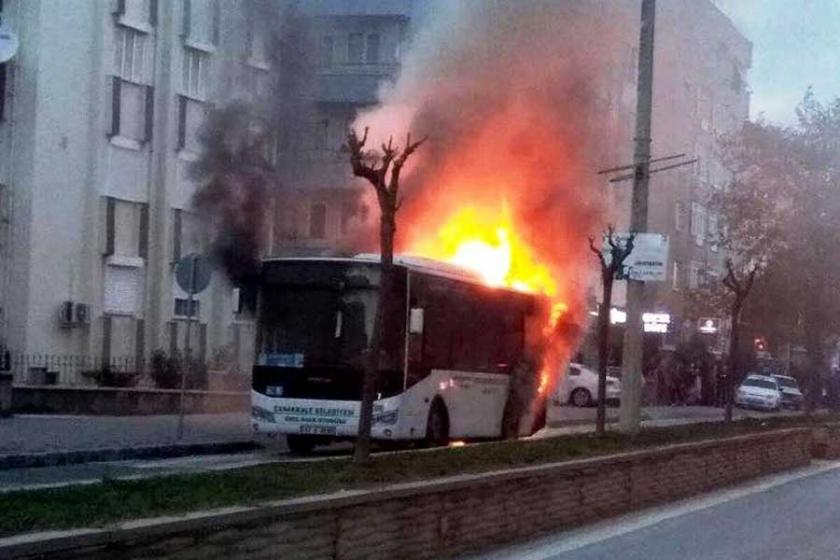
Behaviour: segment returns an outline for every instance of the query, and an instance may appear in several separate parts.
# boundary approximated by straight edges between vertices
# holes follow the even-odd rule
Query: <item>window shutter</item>
[[[139,237],[138,256],[145,259],[148,258],[149,234],[149,208],[148,204],[141,204],[140,209]]]
[[[158,0],[149,0],[149,22],[151,26],[156,26],[158,21]]]
[[[214,45],[219,45],[220,11],[219,3],[217,0],[213,0],[211,5],[212,15],[212,41]]]
[[[182,32],[184,38],[189,38],[190,34],[191,24],[191,4],[190,0],[183,0],[183,28]]]
[[[179,96],[178,132],[177,147],[178,150],[183,149],[186,144],[186,128],[187,106],[187,98],[184,96]]]
[[[135,346],[135,372],[144,372],[145,370],[144,364],[145,352],[145,321],[142,319],[137,319],[135,323],[136,327]]]
[[[150,85],[146,86],[145,99],[145,119],[144,140],[147,142],[151,142],[153,134],[154,112],[154,87]]]
[[[173,262],[177,262],[182,256],[182,209],[174,209],[173,224]]]
[[[106,367],[110,364],[111,358],[111,345],[112,323],[112,317],[104,314],[103,319],[102,351],[102,366]]]
[[[111,197],[106,197],[105,200],[106,204],[105,213],[105,240],[104,255],[107,256],[113,255],[115,250],[115,208],[116,200]]]
[[[110,136],[118,136],[120,132],[121,81],[120,77],[114,76],[112,78],[112,116]]]

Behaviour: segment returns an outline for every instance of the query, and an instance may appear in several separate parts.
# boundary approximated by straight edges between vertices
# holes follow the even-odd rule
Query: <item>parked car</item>
[[[735,396],[735,405],[747,408],[756,408],[764,410],[778,410],[782,404],[782,393],[778,382],[773,376],[753,375],[748,375],[739,386]]]
[[[796,378],[790,376],[780,375],[773,375],[780,387],[782,398],[782,407],[798,410],[803,407],[805,401],[804,396],[799,387]]]
[[[554,399],[554,404],[565,404],[569,403],[579,407],[590,406],[598,402],[598,376],[597,372],[577,363],[571,363],[565,375],[559,380]],[[609,403],[619,402],[621,386],[619,378],[607,375],[606,400]]]

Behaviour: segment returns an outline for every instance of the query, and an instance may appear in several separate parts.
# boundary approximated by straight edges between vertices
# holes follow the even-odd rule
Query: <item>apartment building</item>
[[[268,91],[272,77],[268,30],[255,10],[259,3],[210,0],[100,0],[81,2],[54,0],[8,0],[3,3],[3,20],[20,36],[20,51],[7,65],[0,137],[0,169],[4,222],[0,338],[12,352],[28,355],[87,356],[141,360],[157,350],[172,352],[184,345],[185,321],[190,313],[197,322],[192,341],[196,354],[206,360],[228,348],[250,324],[237,322],[228,281],[219,273],[190,310],[173,277],[174,264],[183,254],[206,249],[207,241],[190,203],[197,186],[188,172],[199,151],[197,133],[209,109],[237,98],[251,99]]]

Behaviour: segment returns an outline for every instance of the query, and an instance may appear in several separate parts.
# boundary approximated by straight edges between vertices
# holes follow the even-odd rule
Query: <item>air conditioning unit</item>
[[[77,325],[85,325],[89,324],[90,320],[90,308],[89,304],[81,303],[75,303],[73,307],[73,322]]]
[[[88,304],[81,303],[70,301],[63,301],[59,309],[59,321],[60,325],[66,328],[89,324],[90,320],[90,308]]]
[[[58,314],[59,322],[61,326],[68,327],[72,326],[74,319],[74,302],[70,301],[63,301],[60,307]]]

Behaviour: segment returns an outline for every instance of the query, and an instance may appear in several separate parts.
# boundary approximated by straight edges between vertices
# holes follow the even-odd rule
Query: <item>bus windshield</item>
[[[359,369],[364,366],[365,351],[371,338],[378,299],[378,290],[369,288],[339,289],[315,286],[276,286],[263,291],[260,304],[260,325],[259,364],[292,367],[317,366],[347,366]]]

